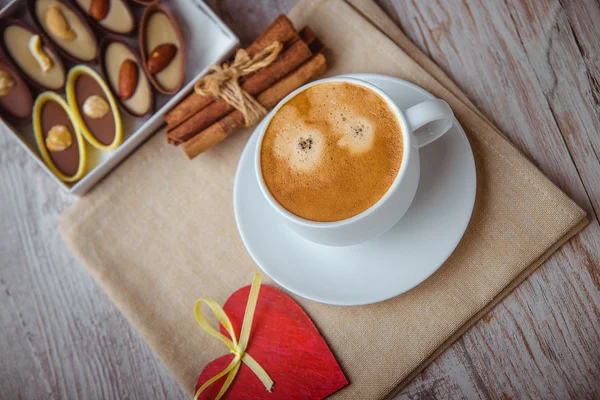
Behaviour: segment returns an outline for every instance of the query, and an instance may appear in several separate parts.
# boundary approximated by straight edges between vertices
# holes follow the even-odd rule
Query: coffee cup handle
[[[406,118],[416,140],[418,149],[425,146],[436,140],[449,130],[453,123],[454,119],[454,115],[452,110],[446,102],[440,99],[432,99],[420,103],[411,107],[404,111]]]

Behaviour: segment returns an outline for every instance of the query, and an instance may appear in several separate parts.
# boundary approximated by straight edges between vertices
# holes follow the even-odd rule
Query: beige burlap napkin
[[[467,133],[477,161],[478,187],[476,206],[469,229],[455,252],[439,271],[418,287],[401,296],[379,304],[360,307],[327,306],[295,297],[324,335],[351,383],[332,398],[357,399],[386,398],[404,385],[586,223],[585,213],[535,168],[474,109],[458,88],[395,27],[382,11],[369,1],[301,1],[290,14],[298,27],[308,23],[331,50],[329,75],[351,72],[380,72],[410,80],[449,102]],[[232,208],[232,186],[236,164],[250,132],[237,134],[192,161],[166,144],[163,133],[153,137],[96,188],[61,217],[61,231],[68,245],[191,395],[199,373],[209,361],[225,353],[225,346],[200,330],[191,313],[195,300],[206,295],[222,303],[233,291],[249,283],[256,266],[246,252],[236,230]]]

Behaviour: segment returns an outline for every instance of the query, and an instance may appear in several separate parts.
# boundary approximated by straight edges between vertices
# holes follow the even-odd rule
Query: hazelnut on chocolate
[[[89,117],[96,119],[104,117],[111,110],[107,102],[101,97],[95,94],[86,99],[83,103],[83,113]]]
[[[98,119],[104,117],[110,110],[109,104],[107,103],[105,99],[100,96],[96,95],[92,95],[86,99],[82,107],[84,114],[91,118]]]
[[[57,152],[58,151],[64,151],[72,145],[72,135],[67,126],[63,125],[54,125],[48,132],[45,142],[48,150]]]
[[[8,94],[13,88],[15,86],[15,82],[11,75],[7,72],[3,70],[0,70],[0,96],[4,96]]]

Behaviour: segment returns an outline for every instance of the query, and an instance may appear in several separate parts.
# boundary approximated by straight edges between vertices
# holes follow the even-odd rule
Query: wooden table
[[[600,84],[600,2],[592,0],[515,0],[497,1],[380,0],[380,4],[418,46],[431,56],[538,167],[586,210],[593,223],[563,247],[518,288],[408,385],[397,398],[600,398]],[[57,216],[77,199],[64,194],[6,132],[0,132],[0,368],[1,397],[30,399],[47,398],[185,398],[183,391],[145,343],[67,249],[57,231]],[[289,11],[296,0],[208,0],[211,6],[246,44],[279,13]]]

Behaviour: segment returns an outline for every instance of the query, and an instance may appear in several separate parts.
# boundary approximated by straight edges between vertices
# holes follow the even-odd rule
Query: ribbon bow
[[[244,49],[238,50],[232,64],[214,65],[210,66],[207,74],[196,83],[194,87],[195,92],[200,95],[222,98],[233,107],[238,110],[243,114],[246,126],[250,126],[256,123],[266,115],[267,111],[258,101],[240,87],[239,78],[257,71],[269,65],[276,60],[284,45],[276,41],[251,58]]]
[[[255,309],[262,279],[260,273],[255,273],[247,303],[242,325],[239,341],[237,339],[232,324],[230,320],[224,311],[214,300],[206,298],[201,299],[196,302],[194,311],[197,321],[204,330],[224,343],[235,356],[228,366],[218,374],[204,383],[195,393],[194,400],[197,400],[200,394],[213,383],[228,373],[228,375],[215,400],[219,400],[225,393],[233,381],[241,365],[241,362],[245,363],[256,375],[264,385],[266,390],[270,392],[274,383],[265,370],[259,365],[257,361],[246,352]],[[226,330],[231,338],[230,339],[211,326],[205,319],[200,309],[202,303],[208,305],[220,323]]]

